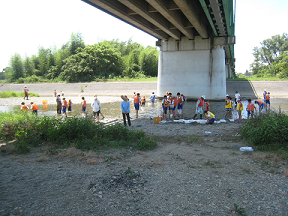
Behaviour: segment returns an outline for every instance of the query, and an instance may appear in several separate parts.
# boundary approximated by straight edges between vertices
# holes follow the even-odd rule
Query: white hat
[[[201,98],[205,99],[205,95],[202,95]]]
[[[226,94],[226,96],[229,96],[229,94]]]

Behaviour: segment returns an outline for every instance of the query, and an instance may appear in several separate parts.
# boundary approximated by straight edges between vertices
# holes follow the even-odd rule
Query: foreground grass
[[[1,92],[0,93],[0,98],[4,98],[19,97],[23,97],[25,96],[24,92],[18,93],[20,92],[8,91],[3,91]],[[29,97],[40,97],[40,95],[36,93],[30,92],[29,93]]]
[[[0,113],[0,140],[7,142],[13,140],[15,140],[16,153],[27,153],[32,147],[36,147],[45,143],[52,143],[61,148],[74,147],[83,150],[98,150],[110,148],[131,148],[137,150],[148,150],[156,147],[156,142],[150,137],[146,136],[144,132],[127,128],[118,123],[114,125],[106,126],[100,123],[95,123],[92,118],[77,118],[77,117],[62,119],[57,119],[53,117],[38,117],[30,113],[16,112],[10,112],[8,113]]]
[[[256,116],[255,118],[249,119],[247,123],[243,127],[240,132],[242,137],[250,143],[250,144],[255,145],[255,149],[268,152],[273,152],[284,160],[288,160],[288,116],[280,111],[278,112],[269,112],[268,114]]]

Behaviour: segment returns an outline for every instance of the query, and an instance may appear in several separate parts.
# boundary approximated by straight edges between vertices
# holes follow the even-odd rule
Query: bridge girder
[[[234,36],[234,23],[233,0],[81,0],[137,28],[151,35],[160,40],[167,40],[172,37],[176,40],[181,40],[182,35],[192,40],[196,36],[201,36],[202,38],[225,37]],[[224,46],[227,58],[234,58],[234,46],[230,44]]]

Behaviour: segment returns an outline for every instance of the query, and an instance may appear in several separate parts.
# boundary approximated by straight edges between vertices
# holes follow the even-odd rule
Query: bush
[[[261,149],[269,150],[282,148],[288,151],[288,116],[284,114],[279,111],[279,113],[274,112],[270,112],[266,115],[262,114],[253,118],[249,119],[245,126],[241,130],[241,136],[247,140],[248,142],[257,146],[261,146]]]
[[[11,113],[0,113],[0,139],[5,141],[16,140],[16,149],[20,152],[24,153],[28,152],[30,147],[37,146],[45,142],[52,142],[63,147],[75,146],[76,148],[84,150],[93,150],[107,148],[131,148],[139,150],[146,150],[156,148],[156,142],[150,138],[146,136],[144,132],[130,129],[118,123],[114,125],[106,126],[100,123],[95,123],[93,118],[79,118],[75,117],[63,119],[57,119],[53,117],[46,117],[48,116],[40,117],[36,116],[31,113],[15,112]]]

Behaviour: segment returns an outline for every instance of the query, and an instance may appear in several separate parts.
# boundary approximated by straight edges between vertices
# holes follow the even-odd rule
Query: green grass
[[[118,123],[114,125],[106,126],[100,123],[94,123],[93,118],[79,118],[75,117],[63,119],[57,119],[53,117],[39,117],[30,113],[16,112],[10,112],[6,113],[0,113],[0,140],[8,141],[15,140],[15,146],[18,153],[27,153],[31,148],[36,147],[45,143],[52,143],[63,148],[72,147],[83,150],[100,150],[110,148],[129,148],[137,150],[149,150],[156,147],[156,141],[151,137],[146,136],[144,132],[137,130],[128,128]]]
[[[4,98],[19,97],[24,97],[24,92],[20,92],[19,94],[19,92],[9,91],[3,91],[1,92],[0,93],[0,98]],[[36,93],[30,92],[29,93],[29,97],[40,97],[40,95]]]
[[[226,81],[288,81],[288,78],[269,77],[260,77],[256,75],[246,76],[243,74],[236,74],[236,77],[232,78],[227,78]]]
[[[137,82],[152,81],[157,81],[157,77],[145,77],[137,78],[121,77],[116,77],[118,78],[107,79],[104,81],[111,82],[117,82],[115,81],[120,82]]]
[[[274,153],[279,156],[284,160],[288,160],[288,118],[287,114],[279,112],[270,112],[267,114],[262,114],[253,118],[249,119],[246,124],[242,128],[240,132],[241,137],[248,141],[252,145],[254,145],[255,150],[265,151]]]

